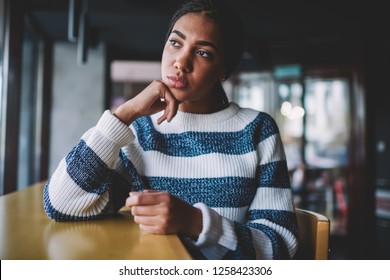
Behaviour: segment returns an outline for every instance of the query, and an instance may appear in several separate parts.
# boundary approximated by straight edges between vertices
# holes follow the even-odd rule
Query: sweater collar
[[[163,126],[167,125],[172,126],[176,126],[191,130],[192,129],[204,128],[206,124],[206,126],[210,126],[217,125],[229,119],[235,115],[239,111],[239,106],[235,103],[231,102],[228,107],[220,111],[214,113],[208,114],[202,114],[190,113],[179,111],[177,113],[170,123],[164,122],[160,125]],[[162,111],[158,113],[153,115],[152,118],[154,124],[158,118],[162,115]]]

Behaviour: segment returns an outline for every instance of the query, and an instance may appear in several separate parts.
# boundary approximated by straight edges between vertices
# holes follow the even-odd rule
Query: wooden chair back
[[[299,231],[299,248],[297,253],[294,259],[305,259],[324,260],[328,259],[329,255],[329,245],[330,223],[329,219],[325,216],[321,214],[312,211],[296,208],[296,214]]]

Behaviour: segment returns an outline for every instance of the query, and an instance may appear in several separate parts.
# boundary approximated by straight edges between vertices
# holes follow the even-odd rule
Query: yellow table
[[[141,232],[138,225],[134,223],[129,211],[121,211],[117,214],[102,220],[81,222],[55,222],[47,217],[43,209],[43,188],[44,184],[40,183],[19,191],[9,194],[0,197],[0,259],[5,260],[35,259],[42,260],[51,259],[64,260],[71,259],[75,260],[79,259],[94,260],[98,259],[105,260],[132,259],[140,260],[161,259],[192,259],[177,235],[152,235]]]

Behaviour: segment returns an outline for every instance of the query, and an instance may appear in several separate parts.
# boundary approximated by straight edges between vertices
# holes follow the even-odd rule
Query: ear
[[[226,73],[224,70],[220,78],[220,81],[226,81],[227,77],[226,78]]]

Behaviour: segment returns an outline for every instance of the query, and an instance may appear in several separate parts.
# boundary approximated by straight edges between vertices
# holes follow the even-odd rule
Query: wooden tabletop
[[[0,259],[5,260],[22,259],[26,260],[33,259],[43,260],[50,259],[65,260],[70,259],[76,260],[80,259],[93,260],[97,259],[106,260],[131,259],[143,260],[158,259],[176,260],[183,259],[192,259],[177,235],[153,235],[140,232],[138,225],[134,223],[129,211],[122,211],[105,219],[93,221],[67,222],[53,222],[43,211],[43,182],[28,187],[22,190],[9,194],[0,197]]]

